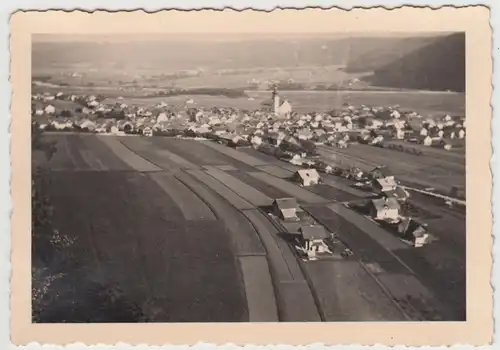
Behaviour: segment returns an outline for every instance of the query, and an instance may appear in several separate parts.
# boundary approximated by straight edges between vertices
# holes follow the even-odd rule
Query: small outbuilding
[[[298,203],[295,198],[278,198],[280,199],[275,199],[272,205],[272,210],[274,214],[280,218],[285,221],[298,221],[299,219],[297,213],[299,209]]]
[[[427,224],[423,223],[411,218],[405,217],[400,222],[398,226],[398,232],[401,236],[401,238],[410,242],[416,247],[420,247],[428,243],[429,239],[429,234]]]
[[[299,169],[294,175],[294,179],[295,181],[300,182],[301,185],[306,187],[316,185],[320,182],[320,177],[316,169],[312,168],[310,169]]]

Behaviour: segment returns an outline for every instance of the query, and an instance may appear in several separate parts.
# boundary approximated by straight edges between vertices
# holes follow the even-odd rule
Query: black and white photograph
[[[32,316],[34,322],[294,322],[377,321],[464,321],[466,317],[465,279],[466,243],[465,149],[467,129],[465,114],[465,33],[407,33],[302,35],[298,33],[271,35],[108,35],[32,35]]]
[[[36,323],[209,322],[351,322],[374,321],[466,321],[466,235],[465,151],[467,132],[465,109],[465,32],[337,33],[324,34],[281,33],[274,35],[228,34],[143,35],[139,34],[93,35],[38,34],[32,36],[31,122],[32,174],[32,321]]]

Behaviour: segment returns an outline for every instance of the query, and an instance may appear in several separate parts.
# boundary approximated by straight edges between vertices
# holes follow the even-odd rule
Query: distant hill
[[[436,90],[448,90],[461,92],[465,91],[465,33],[456,33],[438,39],[429,44],[375,70],[373,75],[367,79],[372,85],[389,87],[415,89]]]
[[[410,37],[408,38],[400,38],[389,40],[378,40],[375,44],[373,49],[367,50],[367,52],[353,57],[348,61],[345,71],[351,73],[370,72],[397,60],[402,58],[408,54],[421,48],[439,39],[441,37]]]

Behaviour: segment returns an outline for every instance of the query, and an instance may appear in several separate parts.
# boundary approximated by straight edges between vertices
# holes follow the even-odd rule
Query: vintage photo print
[[[84,343],[175,344],[215,343],[256,344],[353,344],[420,345],[487,344],[492,336],[490,123],[491,119],[491,34],[488,8],[478,6],[458,8],[340,9],[277,10],[270,12],[247,11],[73,12],[18,12],[11,18],[12,144],[12,341],[19,345],[34,341],[52,344]]]

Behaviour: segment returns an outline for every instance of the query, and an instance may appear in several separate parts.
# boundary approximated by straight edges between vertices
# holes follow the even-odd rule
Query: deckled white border
[[[89,11],[100,9],[114,11],[140,9],[150,12],[167,8],[186,9],[212,8],[217,10],[227,6],[237,10],[249,8],[269,11],[277,7],[286,8],[321,7],[326,8],[333,6],[344,8],[381,6],[392,8],[407,5],[439,7],[443,5],[451,5],[460,6],[476,4],[486,4],[491,10],[491,25],[493,29],[494,72],[492,84],[499,83],[500,74],[496,68],[495,59],[500,52],[500,41],[494,26],[500,26],[500,2],[496,0],[471,1],[461,0],[438,1],[414,0],[403,1],[393,0],[287,0],[276,1],[270,0],[254,0],[250,1],[238,0],[179,0],[175,1],[149,0],[34,0],[1,0],[0,7],[3,20],[0,24],[0,45],[5,53],[0,55],[2,79],[0,80],[1,104],[4,117],[0,118],[0,301],[0,349],[18,348],[10,345],[9,317],[10,241],[10,217],[11,211],[10,188],[10,136],[9,132],[10,116],[11,87],[9,81],[9,18],[14,11],[25,9],[78,9]],[[492,100],[494,118],[492,124],[492,141],[493,153],[491,164],[493,175],[493,198],[498,197],[500,190],[495,184],[498,175],[498,157],[495,151],[500,145],[500,123],[498,119],[498,109],[495,109],[495,101],[500,101],[500,92],[494,88]],[[115,347],[100,345],[88,347],[95,349],[133,349],[170,349],[187,350],[188,346],[134,346],[118,343]],[[320,344],[312,344],[305,347],[298,347],[318,350],[335,348],[339,350],[369,348],[355,345],[347,346],[326,347]],[[495,297],[499,296],[495,286],[499,276],[496,259],[494,259],[492,283]],[[216,349],[213,345],[200,343],[191,348],[202,350]],[[495,322],[494,346],[488,346],[484,349],[498,347],[498,323]],[[66,346],[74,350],[87,348],[83,343]],[[294,348],[294,346],[268,346],[277,350]],[[226,350],[239,348],[230,344],[217,347]],[[33,349],[42,348],[41,344],[30,344],[24,348]],[[494,255],[499,252],[499,244],[494,239]],[[496,320],[500,312],[495,301],[494,314]],[[499,210],[493,199],[493,208],[494,218]],[[44,349],[59,349],[64,347],[43,345]],[[499,226],[494,219],[493,229],[496,234]],[[456,345],[452,348],[460,349],[473,348],[465,346]],[[388,349],[384,346],[373,346],[374,349]],[[249,345],[247,349],[264,348]],[[431,349],[431,347],[422,347],[422,349]],[[407,348],[398,346],[394,349]],[[495,139],[495,134],[499,139]]]

